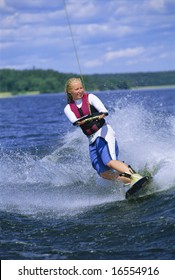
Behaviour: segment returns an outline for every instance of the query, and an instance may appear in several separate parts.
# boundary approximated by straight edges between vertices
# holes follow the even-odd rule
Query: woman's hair
[[[83,83],[82,82],[80,78],[76,78],[72,77],[74,78],[69,78],[66,83],[65,86],[65,91],[67,94],[67,103],[70,104],[73,99],[72,100],[72,95],[70,93],[72,86],[73,83],[79,82]]]

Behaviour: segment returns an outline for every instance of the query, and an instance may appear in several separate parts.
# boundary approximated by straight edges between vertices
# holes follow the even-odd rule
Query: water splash
[[[121,109],[115,107],[115,113],[111,116],[110,121],[116,132],[120,148],[120,158],[133,165],[133,167],[141,172],[146,168],[154,176],[153,181],[158,191],[166,189],[175,186],[175,177],[172,171],[175,169],[175,161],[174,138],[174,130],[175,118],[172,116],[166,116],[162,113],[146,110],[143,106],[133,105],[128,104],[126,107]]]
[[[1,192],[0,205],[1,210],[15,211],[19,211],[23,213],[33,214],[46,212],[56,213],[60,215],[71,214],[83,211],[87,208],[112,201],[125,199],[123,190],[120,186],[102,179],[101,180],[91,166],[88,151],[88,140],[77,127],[73,132],[68,132],[65,136],[64,142],[51,154],[41,158],[23,152],[15,152],[8,154],[1,151],[0,168],[0,188]],[[172,171],[175,167],[174,135],[175,121],[174,116],[166,116],[162,113],[156,113],[145,108],[140,104],[134,104],[130,102],[124,102],[122,107],[122,101],[113,107],[113,111],[107,119],[115,131],[120,150],[120,159],[132,165],[134,169],[138,170],[141,172],[146,169],[154,175],[151,192],[164,190],[175,186],[175,176]]]

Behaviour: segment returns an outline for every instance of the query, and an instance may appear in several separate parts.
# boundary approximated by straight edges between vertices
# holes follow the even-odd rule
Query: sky
[[[0,0],[0,68],[25,69],[50,69],[65,73],[84,74],[150,72],[175,70],[175,0],[48,0]]]

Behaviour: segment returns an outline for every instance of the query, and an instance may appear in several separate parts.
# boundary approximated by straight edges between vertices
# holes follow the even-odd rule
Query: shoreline
[[[171,89],[175,88],[175,85],[163,85],[161,86],[141,86],[131,87],[132,90],[144,90],[149,89],[147,90],[151,89],[149,90],[154,89],[169,89],[173,88]]]
[[[15,95],[10,92],[0,92],[0,99],[3,98],[12,98],[18,96],[25,96],[36,95],[43,94],[38,91],[30,91],[32,92],[28,91],[30,92],[15,94]],[[174,89],[175,87],[175,85],[165,85],[161,86],[140,86],[132,87],[129,89],[127,90],[145,90],[162,89],[172,89],[170,88]],[[120,89],[115,89],[118,90]],[[59,95],[59,92],[58,93]]]
[[[12,98],[18,96],[27,96],[40,94],[40,92],[38,91],[30,91],[32,92],[28,91],[30,92],[15,94],[15,95],[10,92],[0,92],[0,99],[3,98]]]

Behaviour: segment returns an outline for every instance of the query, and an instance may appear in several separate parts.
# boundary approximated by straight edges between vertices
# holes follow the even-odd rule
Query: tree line
[[[15,95],[16,94],[29,92],[36,91],[40,93],[53,93],[64,92],[64,87],[67,79],[71,77],[77,77],[81,76],[71,73],[62,73],[57,71],[51,70],[46,70],[36,69],[26,70],[4,69],[0,69],[0,92],[10,92]],[[83,79],[85,87],[88,91],[100,91],[105,90],[128,89],[133,87],[152,86],[175,85],[175,71],[163,71],[161,72],[148,72],[128,73],[116,74],[100,74],[84,75]]]

